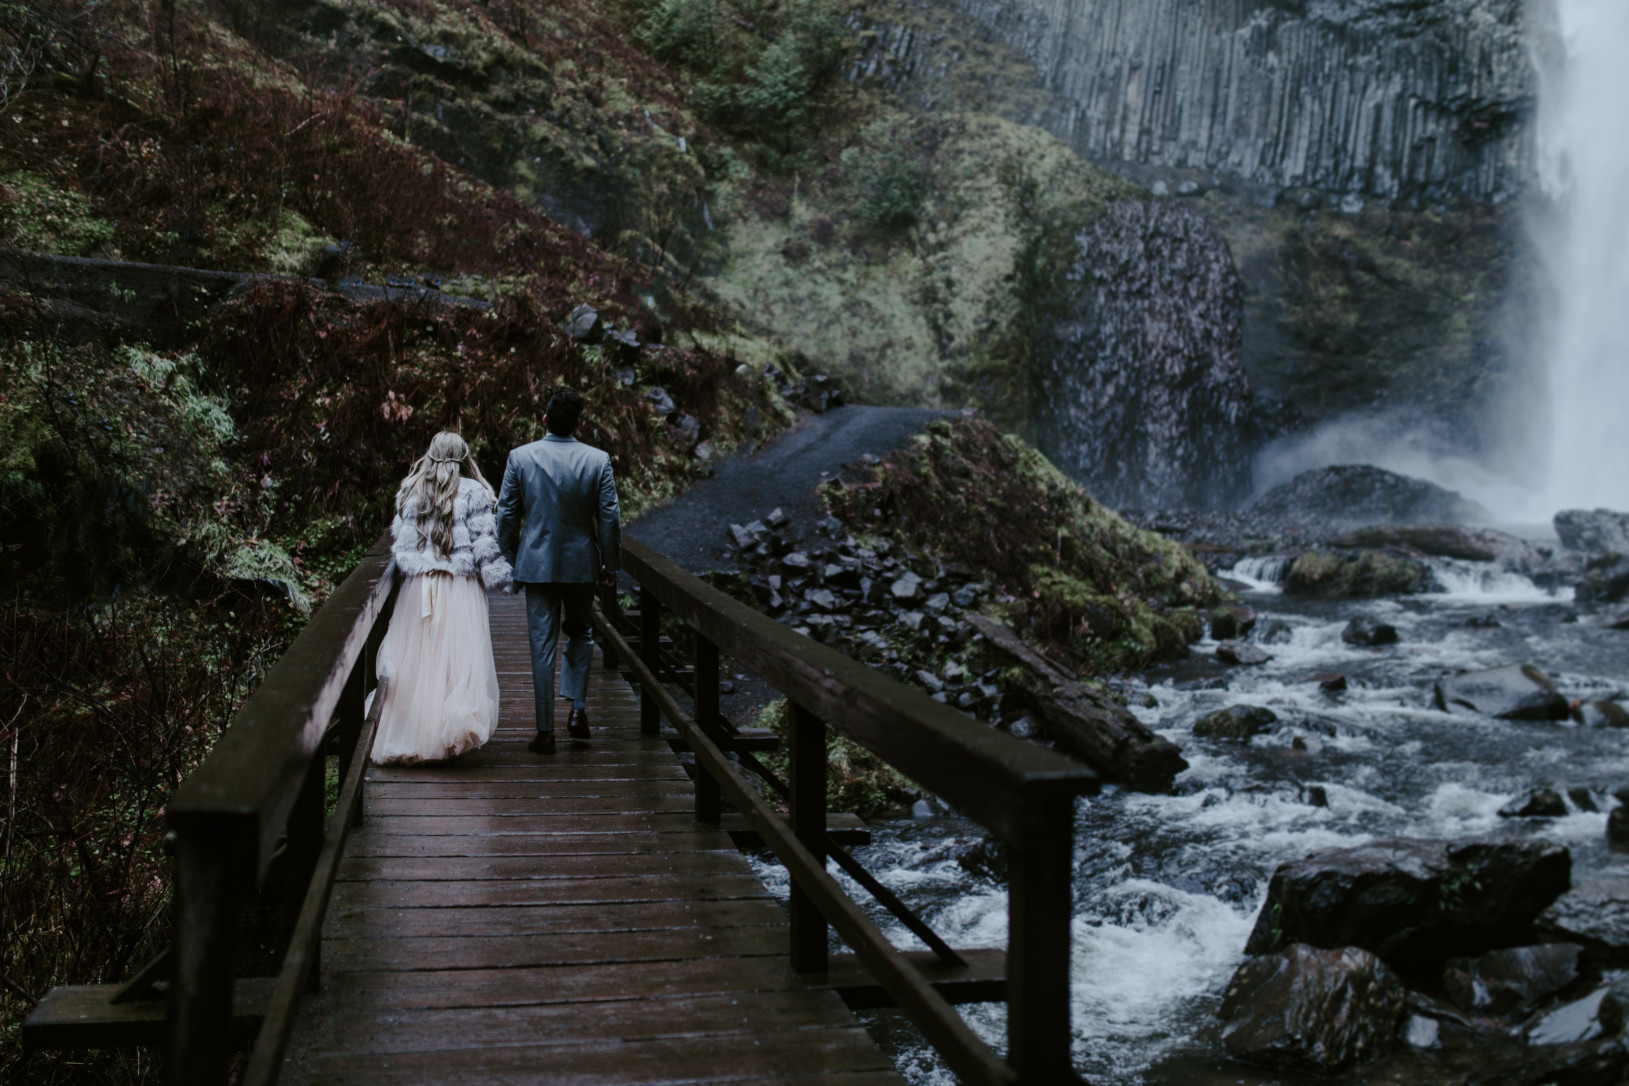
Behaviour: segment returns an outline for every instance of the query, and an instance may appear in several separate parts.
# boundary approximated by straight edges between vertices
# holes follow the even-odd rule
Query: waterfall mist
[[[1539,66],[1542,78],[1537,138],[1540,182],[1556,209],[1542,242],[1555,306],[1541,360],[1549,376],[1549,445],[1539,503],[1549,513],[1563,508],[1603,506],[1629,510],[1629,443],[1622,438],[1623,417],[1629,406],[1629,111],[1629,5],[1622,0],[1557,0]]]

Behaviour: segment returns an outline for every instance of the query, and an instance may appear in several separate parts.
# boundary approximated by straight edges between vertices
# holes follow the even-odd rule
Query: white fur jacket
[[[480,575],[486,587],[492,589],[511,586],[513,577],[511,566],[501,555],[496,537],[495,500],[490,490],[468,477],[461,479],[455,500],[452,530],[453,552],[447,557],[438,557],[428,538],[422,537],[418,528],[419,502],[409,496],[392,523],[392,553],[398,569],[407,576],[439,571],[465,576]]]

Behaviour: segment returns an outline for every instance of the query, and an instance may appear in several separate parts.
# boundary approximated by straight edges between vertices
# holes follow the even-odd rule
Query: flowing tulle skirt
[[[404,578],[388,630],[380,645],[377,667],[385,698],[371,756],[375,763],[409,764],[444,760],[483,745],[491,736],[498,718],[499,690],[492,649],[486,594],[478,578],[439,573]]]

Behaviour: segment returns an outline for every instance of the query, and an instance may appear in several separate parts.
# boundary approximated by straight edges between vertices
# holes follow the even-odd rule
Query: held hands
[[[602,566],[599,572],[598,581],[598,585],[604,589],[611,590],[615,588],[617,583],[617,573]]]

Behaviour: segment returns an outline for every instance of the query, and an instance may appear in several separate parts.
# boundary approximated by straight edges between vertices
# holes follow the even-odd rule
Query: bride
[[[377,667],[385,697],[371,757],[376,764],[406,764],[443,761],[485,744],[497,724],[499,688],[492,651],[486,589],[508,586],[513,572],[498,550],[494,515],[495,497],[459,434],[439,432],[403,481],[396,496],[392,554],[403,579],[389,626],[380,646]]]

